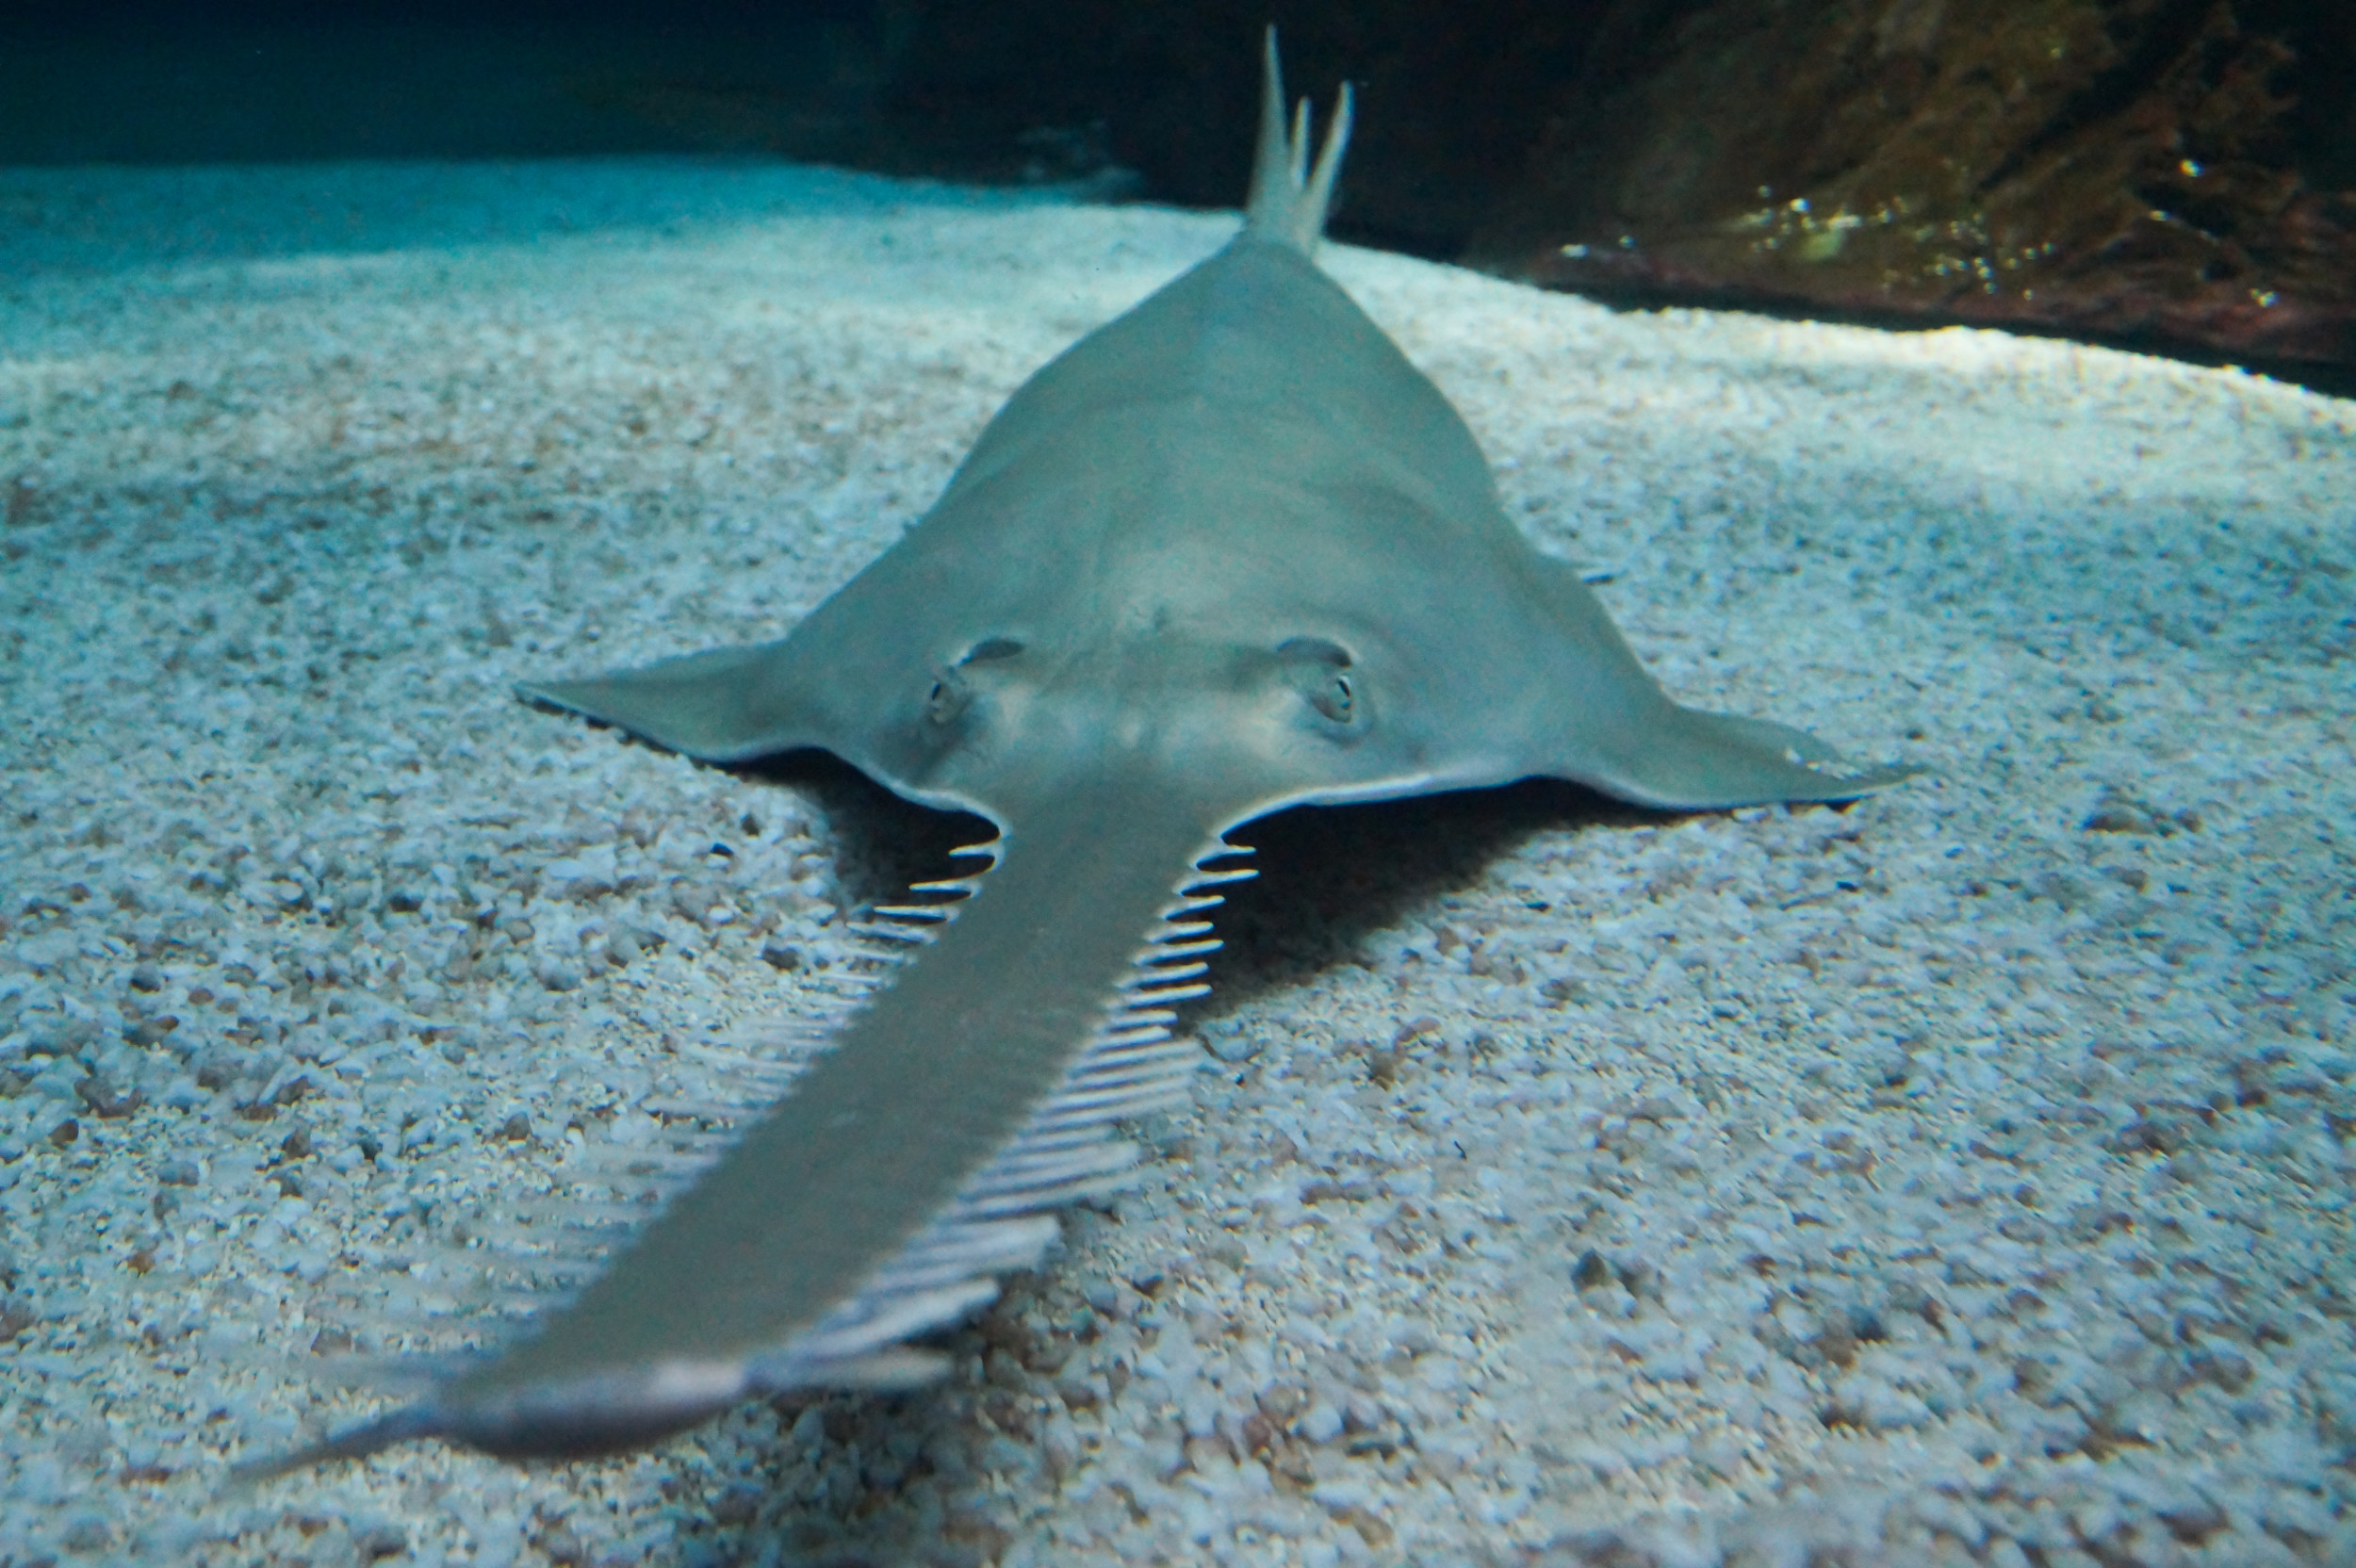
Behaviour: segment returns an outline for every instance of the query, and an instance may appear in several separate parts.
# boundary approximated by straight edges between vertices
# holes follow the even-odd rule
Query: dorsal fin
[[[1313,255],[1322,235],[1335,180],[1351,128],[1352,94],[1347,81],[1341,86],[1323,146],[1311,172],[1309,103],[1304,97],[1294,111],[1288,134],[1275,26],[1267,29],[1262,122],[1246,212],[1248,232]]]

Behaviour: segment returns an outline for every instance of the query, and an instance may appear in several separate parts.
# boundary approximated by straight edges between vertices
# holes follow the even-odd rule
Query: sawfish
[[[767,1109],[572,1297],[539,1312],[507,1346],[432,1382],[415,1401],[266,1467],[267,1474],[427,1438],[509,1457],[568,1457],[634,1448],[750,1399],[806,1388],[906,1386],[941,1374],[947,1358],[909,1342],[975,1313],[1007,1272],[1036,1266],[1058,1233],[1056,1210],[1119,1178],[1137,1156],[1114,1125],[1182,1096],[1200,1047],[1172,1032],[1176,1004],[1202,993],[1218,884],[1252,874],[1230,832],[1275,810],[1560,777],[1644,807],[1688,809],[1859,797],[1907,770],[1854,765],[1798,729],[1681,707],[1647,674],[1575,566],[1537,551],[1506,516],[1479,445],[1450,403],[1314,260],[1352,122],[1346,84],[1315,156],[1307,100],[1287,120],[1272,30],[1246,220],[1232,243],[1038,370],[995,415],[924,518],[777,642],[700,652],[633,671],[524,686],[523,694],[716,765],[823,749],[912,802],[987,818],[997,837],[959,852],[982,863],[885,912],[927,932],[913,956]]]

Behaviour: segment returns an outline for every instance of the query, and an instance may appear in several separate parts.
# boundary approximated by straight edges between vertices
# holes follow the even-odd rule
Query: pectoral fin
[[[578,679],[520,683],[515,690],[521,697],[556,706],[622,728],[680,754],[714,763],[738,762],[799,748],[829,745],[833,729],[829,715],[812,695],[822,685],[796,668],[799,651],[792,640],[703,651],[641,668]]]
[[[1829,801],[1852,799],[1880,790],[1914,774],[1913,768],[1850,762],[1832,747],[1806,732],[1778,723],[1670,705],[1645,720],[1641,743],[1619,747],[1585,746],[1550,771],[1636,804],[1670,809],[1709,809],[1785,801]]]

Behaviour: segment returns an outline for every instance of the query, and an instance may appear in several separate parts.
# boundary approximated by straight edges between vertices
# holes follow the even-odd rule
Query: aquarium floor
[[[1032,368],[1226,238],[1232,219],[978,194],[776,167],[654,162],[0,173],[0,1562],[832,1563],[2265,1564],[2355,1561],[2355,784],[2348,695],[2356,634],[2356,407],[2235,373],[1964,331],[1905,335],[1708,314],[1627,315],[1416,262],[1337,248],[1330,267],[1465,413],[1534,539],[1612,576],[1598,591],[1646,661],[1687,701],[1768,714],[1925,771],[1855,807],[1648,818],[1557,787],[1289,819],[1260,828],[1266,875],[1235,906],[1214,991],[1183,1023],[1207,1049],[1195,1104],[1143,1129],[1154,1151],[1135,1191],[1071,1219],[1062,1254],[948,1345],[957,1372],[931,1391],[754,1405],[636,1458],[526,1469],[422,1446],[238,1490],[227,1469],[384,1404],[335,1380],[340,1354],[466,1342],[479,1233],[609,1150],[666,1142],[679,1099],[728,1089],[726,1054],[828,1006],[864,958],[848,921],[948,840],[830,770],[722,774],[515,701],[509,683],[778,634],[917,517],[995,405]]]

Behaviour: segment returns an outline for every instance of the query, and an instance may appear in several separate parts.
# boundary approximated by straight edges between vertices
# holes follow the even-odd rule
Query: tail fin
[[[1266,37],[1265,86],[1261,129],[1246,212],[1248,231],[1312,255],[1321,237],[1335,180],[1351,128],[1352,97],[1350,84],[1343,83],[1313,174],[1309,163],[1310,140],[1309,105],[1305,97],[1296,107],[1288,136],[1275,28],[1270,24]]]

